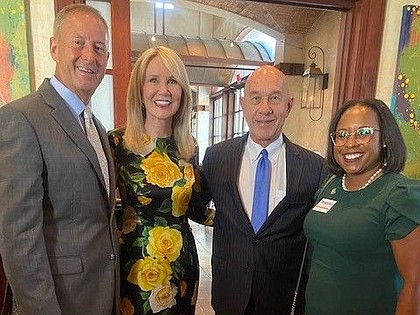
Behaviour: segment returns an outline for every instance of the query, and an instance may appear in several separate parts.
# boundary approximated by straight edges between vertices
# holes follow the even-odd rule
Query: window
[[[197,138],[198,131],[197,128],[197,112],[193,111],[192,113],[191,120],[191,132],[194,137]]]
[[[244,93],[244,87],[235,90],[234,93],[234,101],[233,122],[233,137],[237,137],[242,135],[246,133],[249,129],[247,124],[243,115],[243,112],[240,103],[240,98],[243,97]]]
[[[224,128],[223,129],[223,124],[225,117],[225,115],[223,111],[223,94],[216,98],[213,102],[213,126],[212,139],[211,143],[214,144],[220,142],[225,139],[225,135],[223,134]]]
[[[246,133],[249,129],[244,117],[240,103],[240,99],[244,94],[244,82],[232,84],[228,87],[220,90],[211,96],[212,106],[210,113],[210,144],[214,144],[230,138],[241,136]]]

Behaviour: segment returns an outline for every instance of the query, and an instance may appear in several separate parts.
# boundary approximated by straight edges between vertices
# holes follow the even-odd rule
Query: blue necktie
[[[257,165],[255,178],[253,203],[251,223],[255,232],[257,232],[266,220],[268,211],[269,197],[270,175],[270,162],[268,158],[268,153],[264,148],[260,154],[260,158]]]

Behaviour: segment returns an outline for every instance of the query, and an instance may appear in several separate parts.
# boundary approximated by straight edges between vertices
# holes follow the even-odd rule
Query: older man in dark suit
[[[81,115],[90,105],[92,95],[104,76],[108,57],[108,29],[105,21],[97,10],[86,5],[69,5],[58,14],[54,23],[54,34],[50,41],[51,54],[56,63],[55,76],[45,80],[37,91],[0,108],[0,252],[4,266],[20,315],[81,314],[110,315],[119,313],[116,298],[118,291],[118,260],[114,216],[114,198],[115,178],[111,153],[104,128],[96,118],[87,117],[86,122]],[[96,142],[88,139],[90,132],[97,130]]]
[[[313,196],[325,176],[324,160],[319,156],[289,141],[282,131],[284,123],[292,107],[293,103],[284,74],[273,66],[263,66],[253,72],[246,82],[244,96],[241,100],[244,115],[249,126],[249,133],[241,137],[228,140],[207,149],[203,163],[203,191],[210,192],[205,201],[212,197],[216,208],[214,224],[212,267],[213,282],[212,287],[212,304],[216,314],[237,315],[249,314],[262,315],[289,315],[299,272],[305,241],[302,229],[303,219],[313,203]],[[296,315],[304,312],[304,290],[307,278],[304,271],[296,311]]]

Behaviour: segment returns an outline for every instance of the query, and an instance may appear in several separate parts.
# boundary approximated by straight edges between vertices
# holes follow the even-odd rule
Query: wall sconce
[[[324,98],[324,91],[328,86],[328,73],[323,73],[324,66],[325,62],[325,56],[324,52],[322,48],[318,46],[312,46],[308,51],[308,55],[312,62],[309,68],[304,71],[303,75],[303,81],[301,103],[301,109],[308,109],[311,120],[316,121],[320,120],[323,114]],[[320,69],[314,62],[317,56],[315,49],[321,51],[322,65]],[[314,118],[312,111],[318,111],[318,116]]]

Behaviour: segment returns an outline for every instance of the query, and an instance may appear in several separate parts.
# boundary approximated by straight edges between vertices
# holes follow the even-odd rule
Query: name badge
[[[338,201],[325,198],[323,198],[320,202],[313,207],[313,210],[316,211],[323,213],[327,213],[334,205],[334,204]]]

